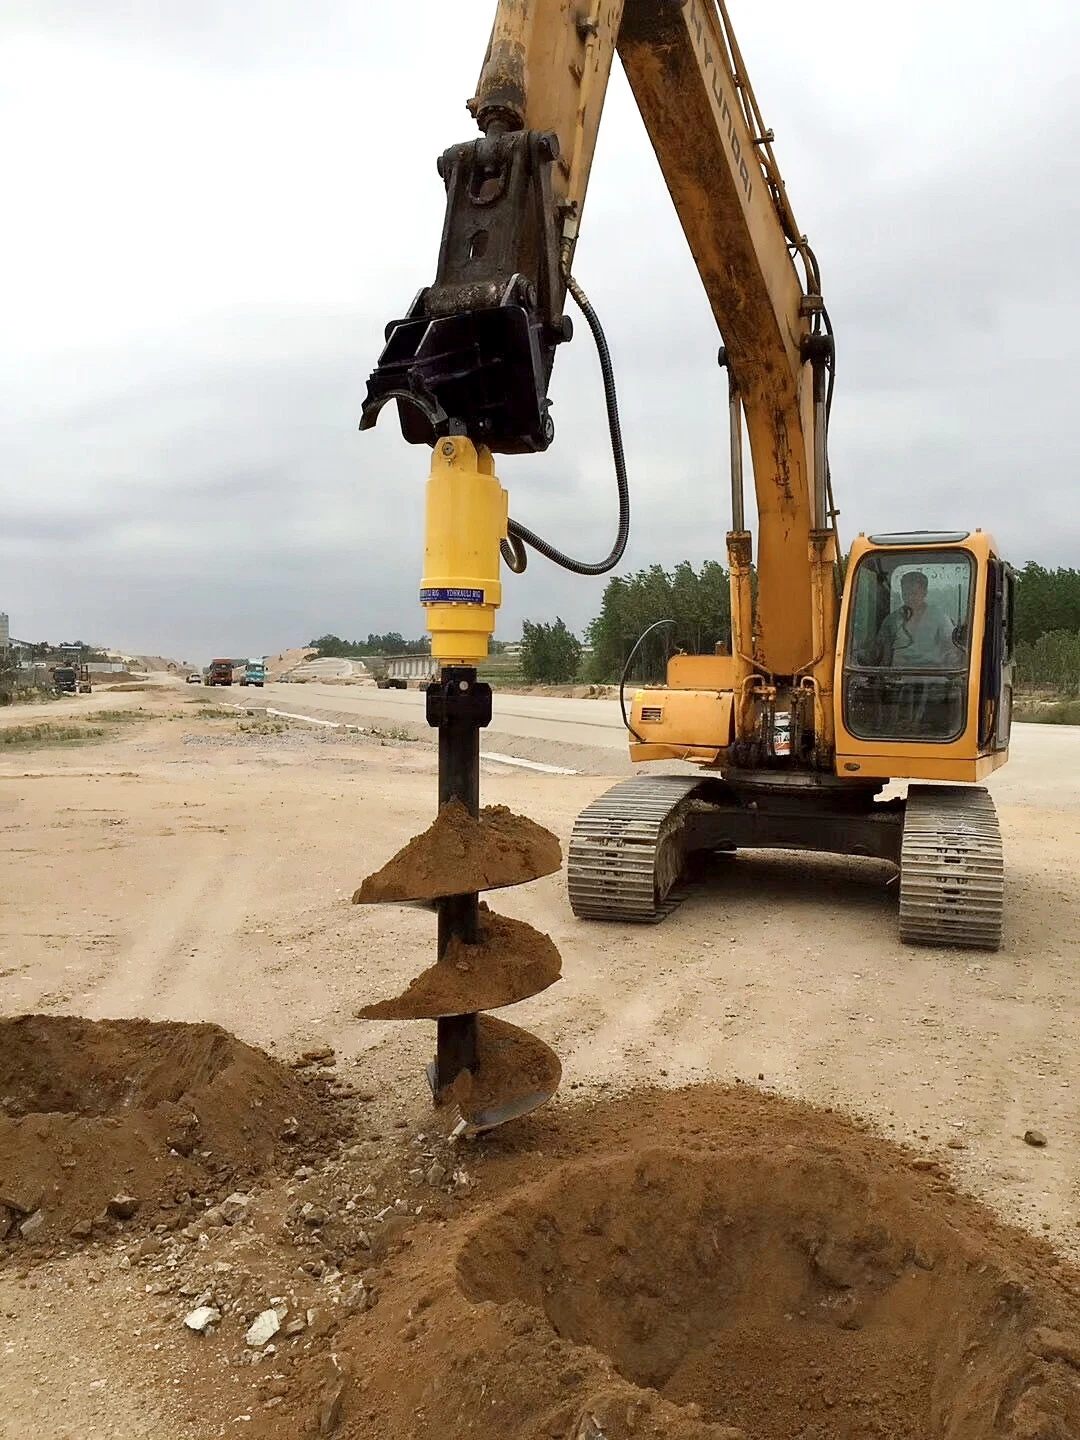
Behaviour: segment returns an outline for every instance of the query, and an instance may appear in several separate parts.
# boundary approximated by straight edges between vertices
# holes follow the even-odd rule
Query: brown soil
[[[482,903],[480,909],[481,944],[472,946],[453,938],[441,960],[417,976],[402,994],[393,999],[369,1005],[356,1012],[360,1019],[420,1019],[463,1014],[510,1005],[543,991],[560,978],[562,960],[551,938],[525,923],[492,912]]]
[[[356,904],[429,900],[445,896],[523,884],[559,870],[562,859],[559,841],[551,832],[502,806],[483,807],[475,820],[461,802],[454,800],[443,806],[432,826],[414,838],[378,871],[366,878],[352,898]]]
[[[524,1115],[555,1094],[561,1078],[561,1063],[555,1053],[539,1038],[518,1027],[486,1015],[477,1016],[477,1067],[471,1071],[463,1071],[439,1098],[440,1103],[454,1102],[470,1125],[481,1128],[511,1116]]]
[[[935,1164],[872,1136],[849,1120],[751,1091],[707,1088],[678,1092],[641,1091],[612,1103],[548,1107],[480,1145],[468,1164],[482,1169],[485,1200],[459,1218],[416,1227],[393,1260],[377,1307],[344,1323],[335,1337],[332,1373],[325,1354],[301,1361],[283,1408],[250,1426],[260,1440],[331,1433],[343,1440],[402,1435],[421,1440],[782,1440],[1074,1440],[1080,1431],[1080,1277],[1032,1237],[998,1224],[978,1203],[954,1193]]]
[[[290,1139],[317,1148],[329,1138],[330,1124],[310,1085],[285,1066],[211,1024],[157,1024],[142,1020],[90,1021],[72,1017],[33,1015],[0,1021],[0,1229],[13,1244],[39,1243],[68,1233],[73,1225],[105,1234],[127,1220],[176,1226],[197,1211],[208,1191],[220,1198],[270,1166],[278,1154],[296,1154]],[[108,1214],[109,1202],[123,1194],[134,1200],[118,1214]],[[42,1219],[24,1234],[19,1227],[40,1210]]]

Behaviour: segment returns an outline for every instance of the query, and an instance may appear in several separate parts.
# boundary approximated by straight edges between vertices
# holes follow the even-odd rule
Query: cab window
[[[843,709],[846,728],[859,739],[940,743],[954,740],[965,731],[974,569],[970,555],[963,551],[891,550],[868,554],[859,561],[854,577],[843,677]]]

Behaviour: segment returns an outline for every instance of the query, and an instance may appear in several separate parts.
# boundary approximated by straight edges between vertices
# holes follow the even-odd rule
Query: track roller
[[[1002,844],[998,819],[992,799],[984,787],[911,785],[905,811],[900,868],[900,934],[904,942],[997,950],[1002,940],[1004,878]]]
[[[568,893],[572,909],[579,918],[619,920],[655,924],[674,910],[681,899],[676,887],[684,868],[685,854],[681,840],[682,823],[694,794],[703,785],[699,777],[655,775],[626,780],[596,799],[578,817],[571,836],[568,863]]]

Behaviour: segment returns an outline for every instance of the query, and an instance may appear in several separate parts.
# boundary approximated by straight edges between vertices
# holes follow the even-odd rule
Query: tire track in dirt
[[[100,981],[85,995],[80,1007],[82,1013],[95,1019],[129,1016],[195,1018],[193,1014],[182,1016],[169,1013],[165,999],[176,991],[175,971],[185,972],[193,951],[213,933],[217,903],[227,887],[234,858],[232,845],[223,844],[219,837],[204,836],[186,855],[184,866],[163,894],[148,895],[140,911],[130,917],[128,935]],[[208,1012],[204,1002],[199,1019]]]

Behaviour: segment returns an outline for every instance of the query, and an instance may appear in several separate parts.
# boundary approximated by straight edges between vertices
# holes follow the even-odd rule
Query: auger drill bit
[[[428,488],[425,575],[420,596],[432,636],[432,652],[441,662],[440,678],[427,688],[426,719],[438,732],[438,815],[434,824],[364,882],[353,898],[356,903],[435,901],[438,914],[436,961],[399,996],[359,1011],[361,1018],[436,1019],[436,1055],[426,1071],[436,1105],[456,1103],[467,1131],[474,1134],[526,1114],[549,1099],[561,1081],[561,1065],[553,1051],[534,1035],[479,1012],[529,997],[559,978],[559,956],[551,940],[528,926],[486,910],[478,892],[533,880],[561,868],[561,851],[555,835],[504,809],[480,810],[480,731],[491,722],[491,687],[478,679],[476,663],[485,656],[501,594],[498,546],[507,534],[507,497],[494,474],[492,455],[463,437],[450,437],[435,444]]]
[[[490,723],[492,708],[491,686],[478,681],[475,667],[443,666],[439,680],[428,686],[426,697],[426,723],[438,729],[438,796],[440,808],[454,799],[462,803],[474,819],[479,817],[479,731]],[[477,1012],[438,1017],[436,1057],[427,1072],[434,1097],[452,1085],[462,1071],[474,1071],[478,1060]],[[437,961],[443,961],[452,939],[472,947],[479,943],[479,896],[477,890],[438,899]]]

